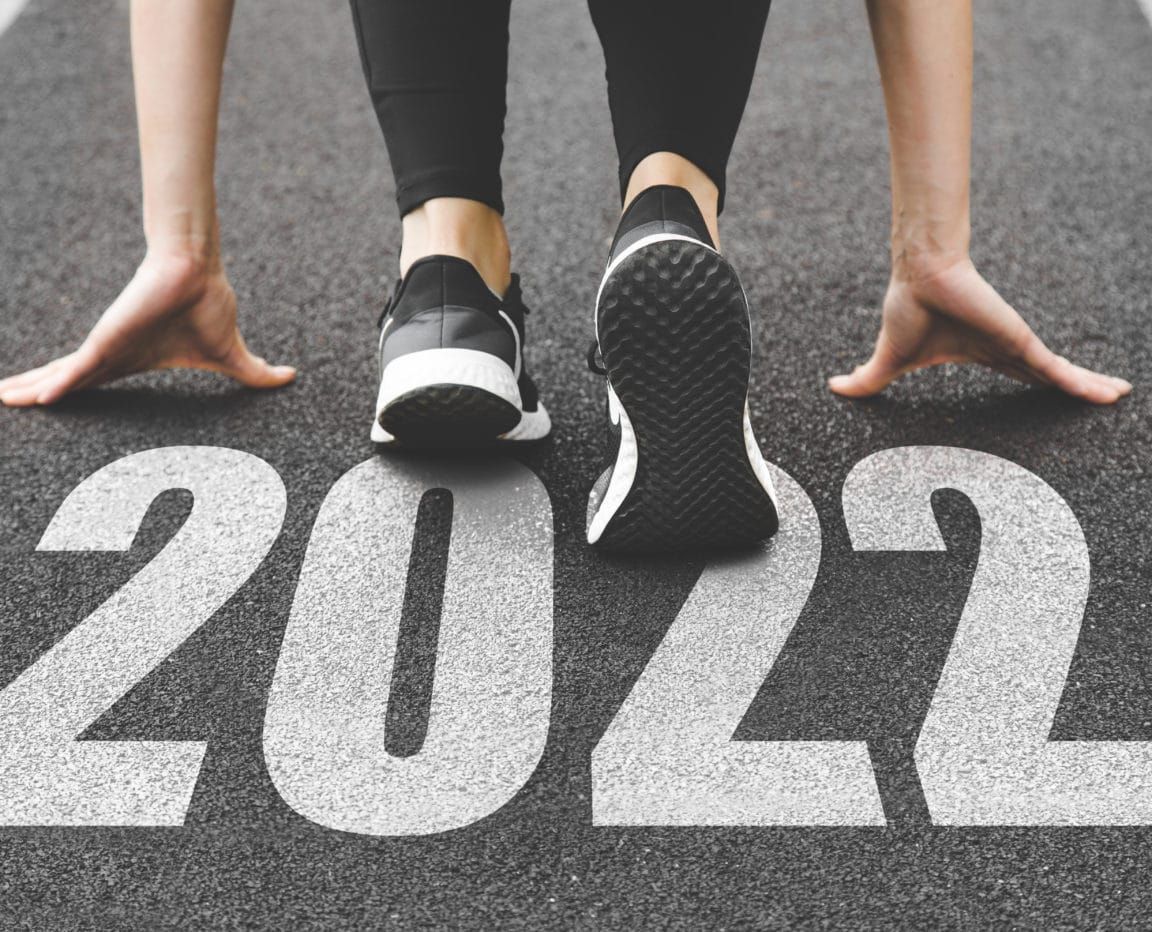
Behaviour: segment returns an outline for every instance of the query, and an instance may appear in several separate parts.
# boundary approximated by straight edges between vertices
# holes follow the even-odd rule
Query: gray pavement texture
[[[973,249],[978,265],[1060,353],[1133,380],[1136,392],[1115,409],[1093,409],[980,372],[945,370],[914,376],[871,403],[846,403],[826,393],[822,380],[866,353],[886,279],[887,178],[884,118],[861,2],[778,3],[733,161],[724,237],[758,315],[752,414],[764,451],[808,490],[824,527],[823,561],[810,602],[736,735],[745,739],[866,739],[889,821],[887,828],[659,829],[592,827],[589,755],[692,587],[703,562],[607,560],[582,543],[586,494],[600,467],[602,384],[584,371],[593,297],[617,205],[601,55],[583,3],[516,2],[505,173],[511,235],[531,307],[529,360],[557,425],[551,443],[517,455],[543,478],[555,514],[555,684],[549,744],[536,774],[510,804],[469,828],[431,837],[373,838],[326,830],[293,813],[272,789],[260,748],[265,701],[310,529],[324,496],[341,475],[373,453],[366,437],[374,388],[374,321],[395,269],[400,237],[385,154],[362,84],[347,9],[342,2],[244,0],[238,7],[226,84],[219,173],[225,247],[250,344],[273,361],[299,364],[299,384],[275,394],[252,394],[203,374],[155,374],[75,397],[50,411],[0,412],[0,684],[8,682],[133,575],[179,527],[190,497],[174,492],[156,501],[131,552],[38,554],[33,549],[58,504],[88,474],[125,454],[171,443],[238,447],[272,463],[289,490],[285,529],[263,565],[217,615],[86,732],[91,739],[204,739],[210,748],[182,829],[0,828],[0,924],[8,928],[633,927],[1147,927],[1152,828],[945,828],[931,825],[911,754],[973,575],[981,526],[971,503],[955,492],[936,496],[948,553],[853,553],[839,498],[850,467],[874,451],[906,444],[947,444],[992,452],[1028,468],[1060,492],[1082,523],[1092,561],[1092,587],[1083,628],[1051,737],[1152,741],[1152,531],[1152,261],[1152,31],[1134,0],[1033,0],[979,5]],[[131,274],[142,248],[125,0],[35,0],[0,40],[0,370],[11,371],[71,349]],[[409,650],[403,662],[415,717],[427,692],[428,651]],[[399,724],[399,743],[419,738],[419,721]]]

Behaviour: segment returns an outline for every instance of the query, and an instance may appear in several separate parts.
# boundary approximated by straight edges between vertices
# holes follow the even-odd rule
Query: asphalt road
[[[258,569],[211,617],[82,734],[90,740],[208,742],[182,825],[167,827],[0,827],[0,924],[12,928],[582,927],[1145,927],[1151,907],[1152,829],[1131,805],[1090,820],[1134,825],[949,824],[912,756],[977,570],[977,556],[1014,526],[989,531],[993,506],[1034,487],[1005,466],[979,494],[941,491],[932,498],[947,553],[854,552],[841,497],[848,472],[868,455],[910,444],[990,452],[1044,480],[1079,519],[1092,567],[1085,614],[1051,727],[1052,742],[1152,742],[1152,504],[1152,171],[1152,30],[1136,0],[1037,0],[979,5],[973,249],[978,265],[1060,353],[1132,380],[1135,393],[1114,409],[1093,409],[980,372],[947,369],[912,377],[869,404],[834,399],[822,382],[866,353],[886,278],[887,177],[884,117],[860,2],[779,3],[774,11],[734,163],[723,236],[758,314],[752,416],[766,454],[810,496],[823,533],[813,592],[734,732],[739,742],[866,742],[883,815],[879,825],[727,825],[627,826],[594,823],[592,754],[694,587],[705,562],[604,559],[583,544],[585,494],[601,468],[602,385],[584,370],[592,303],[617,204],[601,55],[582,3],[515,2],[505,170],[509,224],[530,307],[528,358],[556,423],[552,441],[515,457],[544,483],[554,524],[551,591],[540,568],[516,610],[553,621],[550,713],[540,763],[510,801],[468,825],[435,834],[366,834],[327,827],[291,808],[263,743],[266,707],[310,535],[322,502],[340,477],[369,458],[376,316],[395,269],[400,237],[385,154],[363,88],[345,3],[244,1],[238,7],[226,83],[219,171],[224,244],[250,344],[273,361],[299,365],[299,383],[275,394],[251,394],[204,374],[155,374],[78,396],[49,411],[0,411],[0,684],[8,684],[149,564],[190,513],[188,493],[162,493],[126,553],[36,552],[47,525],[70,492],[101,467],[150,448],[193,445],[241,450],[270,464],[287,489],[284,525]],[[130,275],[142,252],[125,2],[34,0],[0,39],[0,371],[13,371],[70,349]],[[409,582],[388,750],[410,754],[426,733],[446,506],[434,500],[421,514],[418,561],[392,554],[392,575]],[[548,553],[547,507],[529,495],[538,524],[522,527],[533,553]],[[451,605],[464,622],[489,623],[477,584]],[[88,654],[87,677],[100,680],[125,645]],[[47,720],[87,681],[60,680]],[[1022,590],[1009,578],[990,602],[1009,607]],[[340,536],[372,533],[352,508]],[[395,819],[429,805],[419,784]],[[1050,610],[1080,615],[1074,586]],[[6,754],[29,738],[4,721]],[[170,568],[210,587],[192,565]]]

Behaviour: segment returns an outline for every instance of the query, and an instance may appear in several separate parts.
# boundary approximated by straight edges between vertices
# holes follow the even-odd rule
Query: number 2
[[[732,735],[786,641],[814,583],[821,554],[821,532],[814,506],[799,485],[782,471],[772,468],[784,520],[776,537],[754,553],[710,561],[675,621],[593,754],[593,821],[599,825],[884,825],[885,820],[867,748],[863,741],[732,741]]]
[[[158,556],[0,693],[0,825],[180,825],[184,819],[207,745],[203,742],[75,741],[76,737],[204,623],[256,569],[279,533],[286,507],[285,489],[277,473],[261,459],[239,451],[210,447],[168,447],[130,455],[102,468],[74,489],[57,511],[38,545],[39,551],[127,551],[151,502],[165,490],[189,489],[195,502],[185,523]]]
[[[943,550],[944,544],[931,511],[930,496],[935,489],[954,488],[968,496],[979,512],[982,525],[981,550],[967,603],[915,750],[915,758],[933,821],[950,825],[1139,825],[1152,823],[1152,742],[1050,741],[1048,736],[1076,645],[1089,588],[1089,556],[1080,525],[1063,499],[1036,475],[1006,460],[976,451],[947,447],[904,447],[880,452],[859,463],[846,479],[843,496],[846,523],[857,550]]]

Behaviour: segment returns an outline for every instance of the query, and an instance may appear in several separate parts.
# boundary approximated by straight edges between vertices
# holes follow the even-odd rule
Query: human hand
[[[248,351],[237,325],[237,301],[220,266],[183,256],[149,254],[118,298],[112,303],[77,350],[35,369],[0,380],[0,403],[14,407],[52,404],[70,392],[110,382],[131,374],[156,369],[183,367],[220,372],[251,388],[277,388],[293,381],[297,372],[290,366],[273,366]]]
[[[981,364],[1023,382],[1054,387],[1070,395],[1095,404],[1112,404],[1133,389],[1127,381],[1085,369],[1050,351],[1014,309],[986,281],[967,258],[924,277],[906,281],[893,278],[884,301],[881,328],[872,357],[849,374],[836,376],[829,380],[831,390],[843,396],[857,398],[875,395],[904,373],[947,362]]]

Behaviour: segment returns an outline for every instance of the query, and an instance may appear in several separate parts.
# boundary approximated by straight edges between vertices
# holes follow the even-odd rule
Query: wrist
[[[969,228],[966,220],[955,224],[917,224],[912,230],[894,223],[891,247],[892,276],[897,281],[913,283],[930,278],[952,267],[969,261]]]
[[[970,222],[966,199],[951,198],[939,199],[918,198],[910,204],[906,198],[894,198],[891,240],[892,277],[899,281],[914,282],[929,278],[951,267],[969,260]]]
[[[213,199],[205,203],[187,202],[166,203],[153,207],[146,195],[144,209],[144,229],[148,255],[182,260],[207,272],[221,270],[219,227]]]
[[[147,253],[146,258],[155,261],[178,262],[186,266],[190,270],[206,276],[223,271],[218,236],[214,233],[195,234],[183,232],[176,233],[166,232],[146,232]]]
[[[967,248],[949,250],[908,250],[897,247],[894,243],[892,254],[892,279],[899,283],[916,284],[935,277],[957,266],[972,264]]]
[[[154,243],[150,242],[147,249],[142,265],[163,270],[169,275],[176,275],[183,281],[205,281],[215,276],[223,275],[223,265],[218,251],[204,250],[200,249],[198,244],[179,244],[167,242]]]

